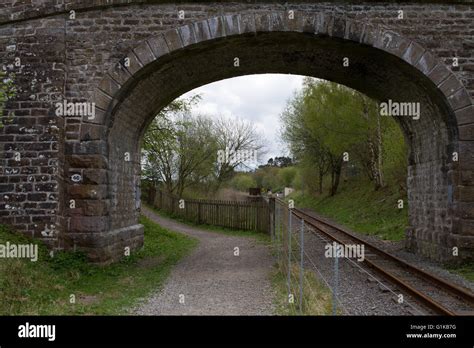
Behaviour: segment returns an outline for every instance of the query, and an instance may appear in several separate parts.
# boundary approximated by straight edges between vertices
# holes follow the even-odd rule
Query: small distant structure
[[[249,193],[248,200],[254,202],[259,201],[262,199],[261,192],[262,191],[261,188],[249,188]]]
[[[260,196],[261,194],[261,188],[249,188],[249,195],[252,196]]]
[[[284,197],[286,197],[292,193],[293,191],[294,193],[294,189],[290,187],[285,187],[284,190]]]

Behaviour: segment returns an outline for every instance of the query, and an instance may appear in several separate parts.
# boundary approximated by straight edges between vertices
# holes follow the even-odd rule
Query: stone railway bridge
[[[296,1],[285,4],[268,1],[183,2],[116,0],[40,0],[0,1],[0,65],[16,87],[16,96],[6,104],[0,136],[0,223],[8,224],[25,233],[45,240],[51,247],[60,249],[81,248],[96,263],[106,263],[121,258],[126,247],[137,249],[143,244],[143,228],[138,222],[140,203],[139,183],[140,143],[144,130],[160,109],[175,98],[196,87],[225,78],[258,73],[287,73],[313,76],[341,83],[382,101],[419,102],[422,106],[420,120],[404,117],[396,118],[404,132],[409,149],[408,177],[409,217],[407,244],[409,249],[439,261],[473,260],[474,256],[474,119],[472,99],[474,95],[474,7],[468,4],[449,4],[361,2],[354,4],[338,1]],[[87,114],[57,115],[57,102],[94,104],[96,113]],[[349,67],[342,65],[344,57],[349,58]],[[234,66],[234,58],[239,58],[240,67]]]

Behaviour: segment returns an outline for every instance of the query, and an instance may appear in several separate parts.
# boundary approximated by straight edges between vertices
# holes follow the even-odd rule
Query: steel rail
[[[384,257],[390,261],[394,262],[397,266],[401,266],[405,269],[415,273],[436,286],[441,287],[447,291],[451,295],[466,300],[470,305],[474,307],[474,294],[468,290],[452,284],[409,263],[356,236],[340,227],[334,225],[328,222],[310,215],[298,208],[291,208],[293,214],[303,219],[310,225],[334,241],[343,245],[348,244],[328,231],[321,230],[321,224],[335,230],[345,236],[349,238],[365,245],[378,255]],[[455,315],[458,314],[447,308],[442,304],[421,292],[400,278],[369,259],[365,258],[365,262],[370,266],[385,276],[415,297],[437,313],[445,315]],[[277,198],[277,202],[286,206],[287,203]]]

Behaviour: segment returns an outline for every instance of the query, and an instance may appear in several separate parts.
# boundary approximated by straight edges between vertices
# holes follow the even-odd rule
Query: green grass
[[[474,283],[474,263],[472,262],[459,266],[454,266],[448,267],[448,270],[461,276],[470,281]]]
[[[303,295],[301,314],[299,310],[299,293],[294,294],[293,302],[289,301],[288,287],[287,282],[287,273],[281,265],[275,264],[271,278],[272,286],[276,293],[274,300],[276,314],[281,315],[328,315],[332,314],[332,294],[330,289],[322,284],[322,282],[318,280],[313,272],[308,270],[304,270]],[[291,268],[292,292],[299,292],[298,282],[300,266],[293,264]],[[343,313],[338,310],[338,314]]]
[[[162,228],[143,216],[139,222],[145,226],[145,244],[144,248],[119,262],[103,267],[90,264],[82,253],[60,252],[52,259],[44,246],[39,245],[40,253],[38,262],[22,259],[0,259],[0,315],[79,315],[83,314],[106,315],[126,314],[128,308],[136,304],[138,299],[146,296],[164,282],[173,265],[197,245],[197,240]],[[20,244],[31,243],[31,240],[13,233],[6,228],[0,226],[0,244],[8,242]],[[69,303],[71,294],[75,295],[76,304]]]
[[[357,232],[368,235],[375,235],[383,239],[396,241],[403,240],[405,236],[405,228],[408,224],[408,209],[406,197],[401,195],[395,190],[389,188],[385,188],[375,191],[372,184],[365,180],[358,180],[356,181],[350,181],[341,184],[339,192],[335,196],[331,197],[325,192],[321,195],[302,195],[300,191],[293,193],[289,198],[294,199],[296,207],[300,207],[311,208],[316,212],[346,226],[351,229]],[[404,199],[404,209],[398,209],[396,202],[400,199]]]
[[[214,232],[225,234],[233,236],[244,237],[249,237],[254,239],[259,242],[267,244],[270,243],[271,240],[269,235],[259,231],[239,230],[216,226],[205,224],[197,224],[187,220],[183,219],[182,217],[165,212],[142,202],[142,204],[151,210],[158,215],[172,219],[186,225],[203,229]]]
[[[374,235],[386,240],[399,241],[405,239],[405,228],[408,224],[408,209],[406,196],[398,194],[394,189],[386,188],[375,191],[371,183],[363,180],[348,182],[342,184],[339,192],[331,198],[326,192],[321,195],[302,195],[300,191],[295,192],[287,199],[294,199],[297,207],[311,208],[316,212],[346,226],[356,232],[368,235]],[[448,266],[448,270],[461,276],[474,283],[474,263],[458,266]],[[404,199],[404,209],[398,209],[397,203],[398,199]]]

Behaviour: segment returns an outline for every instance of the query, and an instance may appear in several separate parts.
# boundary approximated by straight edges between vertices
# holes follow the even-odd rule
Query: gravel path
[[[221,233],[207,231],[180,223],[173,220],[159,216],[143,206],[142,213],[149,218],[163,227],[198,239],[200,243],[192,253],[181,260],[173,269],[163,288],[153,294],[140,305],[132,310],[131,314],[140,315],[272,315],[274,294],[270,283],[270,272],[274,262],[269,247],[251,238],[226,235]],[[239,247],[240,256],[234,256],[234,247]]]

